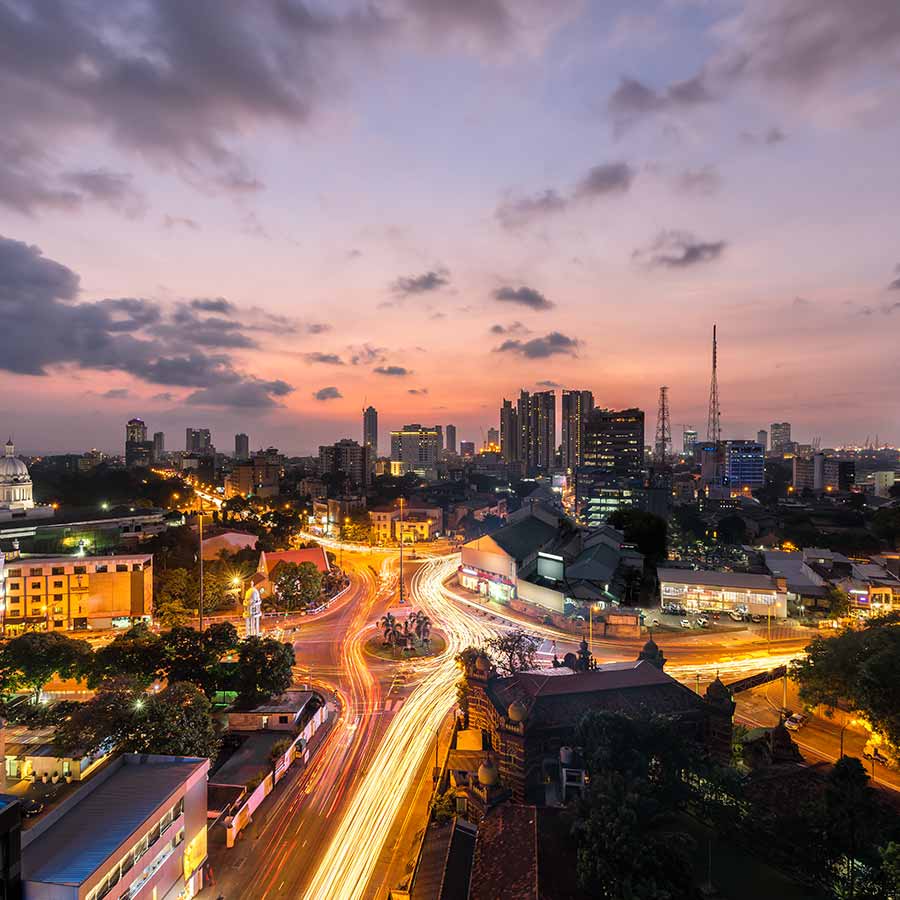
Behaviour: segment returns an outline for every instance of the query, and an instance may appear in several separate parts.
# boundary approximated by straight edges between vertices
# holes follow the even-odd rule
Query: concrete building
[[[568,471],[574,472],[583,462],[583,446],[586,420],[594,408],[593,392],[586,390],[563,390],[561,403],[562,429],[562,466]]]
[[[153,459],[154,442],[147,440],[147,427],[143,420],[136,418],[132,418],[126,424],[125,455],[125,463],[127,467],[149,467]]]
[[[556,396],[554,390],[532,393],[522,391],[517,402],[516,418],[518,429],[518,460],[524,468],[524,474],[531,476],[549,473],[553,467],[556,450]]]
[[[373,461],[378,457],[378,414],[376,409],[372,406],[368,406],[363,412],[363,445],[369,449],[370,457]]]
[[[692,429],[685,429],[682,434],[683,440],[683,455],[692,460],[694,456],[695,446],[698,440],[698,434],[696,430]]]
[[[475,445],[473,441],[460,441],[459,448],[459,455],[465,459],[472,459],[475,455]]]
[[[619,411],[604,409],[594,409],[587,418],[584,435],[582,467],[586,470],[624,478],[639,479],[643,477],[644,463],[644,411],[633,408]]]
[[[438,434],[436,428],[427,428],[417,423],[405,425],[402,429],[391,432],[391,460],[406,463],[407,471],[411,471],[423,478],[431,480],[436,478],[439,449]]]
[[[320,702],[319,695],[309,691],[297,690],[289,690],[281,695],[251,710],[243,711],[232,711],[228,713],[228,729],[239,731],[257,731],[261,730],[293,732],[309,707]]]
[[[365,491],[369,484],[372,467],[369,455],[370,451],[369,447],[350,439],[343,439],[332,445],[319,446],[319,476],[344,476],[345,488]]]
[[[503,399],[500,413],[500,446],[503,459],[507,464],[519,462],[518,413],[511,400]]]
[[[413,543],[432,540],[443,531],[443,510],[439,507],[426,504],[419,501],[411,501],[403,504],[402,517],[399,504],[369,509],[369,516],[373,542],[377,544],[387,544],[396,542]]]
[[[874,494],[879,497],[889,497],[891,488],[893,487],[896,481],[896,474],[894,470],[882,470],[873,473]]]
[[[22,883],[24,900],[101,900],[106,897],[169,900],[194,897],[203,886],[203,866],[207,858],[207,785],[208,759],[124,754],[102,769],[22,833]]]
[[[492,427],[487,428],[486,442],[485,440],[484,450],[493,452],[499,450],[500,446],[500,438],[499,429]]]
[[[126,628],[137,621],[149,620],[152,612],[153,588],[152,555],[145,554],[87,557],[68,556],[4,558],[0,553],[0,599],[2,631],[6,636],[28,630],[79,630],[117,627]]]
[[[757,442],[763,447],[764,451],[768,451],[768,431],[762,429],[757,432]]]
[[[191,428],[186,428],[186,436],[185,451],[189,454],[196,454],[201,456],[214,454],[215,450],[212,444],[210,430],[206,428],[197,429]]]
[[[766,617],[787,618],[787,582],[785,578],[766,575],[659,568],[659,575],[661,604],[674,603],[693,611],[708,610],[726,612],[733,611]]]
[[[725,450],[725,474],[729,488],[733,490],[753,489],[762,487],[765,483],[765,446],[757,441],[741,440],[731,440],[726,443]]]
[[[452,454],[457,454],[457,431],[456,426],[452,424],[448,424],[446,427],[446,450]]]
[[[234,460],[246,460],[250,459],[250,447],[249,436],[244,433],[239,433],[235,435],[235,441]]]
[[[160,431],[154,433],[153,438],[152,462],[155,464],[161,463],[164,459],[165,455],[165,433]]]
[[[769,434],[771,450],[777,452],[785,452],[792,442],[791,433],[791,423],[787,422],[771,423]]]
[[[840,487],[840,462],[835,458],[827,456],[824,452],[818,452],[811,455],[795,455],[792,460],[792,484],[795,492],[799,493],[805,490],[809,490],[818,493],[826,493],[837,491]]]
[[[229,499],[236,496],[268,498],[279,496],[280,489],[281,465],[270,462],[263,456],[257,456],[247,461],[236,464],[224,481],[225,498]]]

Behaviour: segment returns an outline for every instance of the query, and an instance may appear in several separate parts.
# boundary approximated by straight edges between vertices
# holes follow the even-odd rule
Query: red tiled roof
[[[315,547],[296,550],[273,552],[265,552],[264,555],[267,571],[270,576],[277,564],[284,562],[299,564],[305,562],[311,562],[315,564],[321,573],[329,572],[330,568],[325,550],[321,547]]]

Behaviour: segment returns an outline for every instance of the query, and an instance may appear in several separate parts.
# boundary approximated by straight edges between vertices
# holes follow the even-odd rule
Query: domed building
[[[33,497],[33,484],[28,468],[24,462],[15,455],[15,447],[10,438],[4,448],[4,453],[0,460],[0,521],[33,516],[47,517],[53,515],[53,510],[49,507],[36,507]]]
[[[0,509],[19,510],[26,510],[34,508],[32,481],[27,466],[15,454],[15,448],[10,438],[6,443],[4,456],[0,460]]]

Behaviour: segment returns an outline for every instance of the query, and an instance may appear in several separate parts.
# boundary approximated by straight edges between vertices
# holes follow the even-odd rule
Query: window
[[[64,567],[60,566],[52,567],[51,572],[52,575],[64,575]]]
[[[116,571],[119,572],[127,572],[128,568],[127,564],[117,564],[116,567]]]
[[[75,566],[73,572],[77,575],[82,575],[87,574],[87,570],[86,566],[80,565],[82,566]]]
[[[7,574],[8,578],[21,577],[22,573],[21,569],[16,568],[14,569],[9,569]]]
[[[108,570],[108,566],[105,564],[98,564],[95,569],[95,573],[106,573]]]
[[[280,715],[278,720],[280,724],[287,724],[289,721],[289,717],[286,715]]]
[[[62,588],[63,586],[63,581],[59,580],[55,580],[53,583],[53,587],[56,588]]]
[[[141,571],[142,567],[141,563],[134,563],[132,566],[132,571]]]
[[[54,602],[61,602],[63,599],[63,595],[61,594],[54,594],[53,597]]]
[[[43,572],[42,568],[31,568],[29,572],[30,576],[42,576]]]
[[[42,581],[33,581],[31,584],[32,591],[40,591],[42,587]]]

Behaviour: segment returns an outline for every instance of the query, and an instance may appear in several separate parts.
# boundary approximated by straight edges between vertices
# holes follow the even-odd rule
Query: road
[[[403,567],[410,607],[424,609],[446,639],[446,649],[436,658],[403,662],[411,677],[401,686],[394,680],[397,664],[367,655],[364,644],[375,632],[375,621],[397,600],[397,551],[344,549],[344,561],[352,580],[345,603],[302,625],[295,644],[298,682],[337,692],[343,711],[310,767],[284,781],[260,809],[238,846],[221,857],[215,888],[205,890],[203,897],[238,897],[361,900],[384,897],[406,871],[406,855],[424,814],[423,789],[438,735],[455,703],[458,674],[455,658],[459,651],[522,623],[517,616],[482,608],[468,593],[444,584],[458,566],[458,555],[427,555]],[[758,643],[724,648],[710,639],[706,646],[681,643],[670,651],[660,639],[672,662],[666,667],[675,677],[700,688],[720,673],[725,682],[781,664],[798,653],[803,641],[767,650]],[[547,664],[555,648],[560,656],[577,645],[575,638],[558,630],[529,622],[528,630],[542,639],[541,654]],[[640,643],[634,640],[594,641],[594,654],[600,662],[635,658]]]

